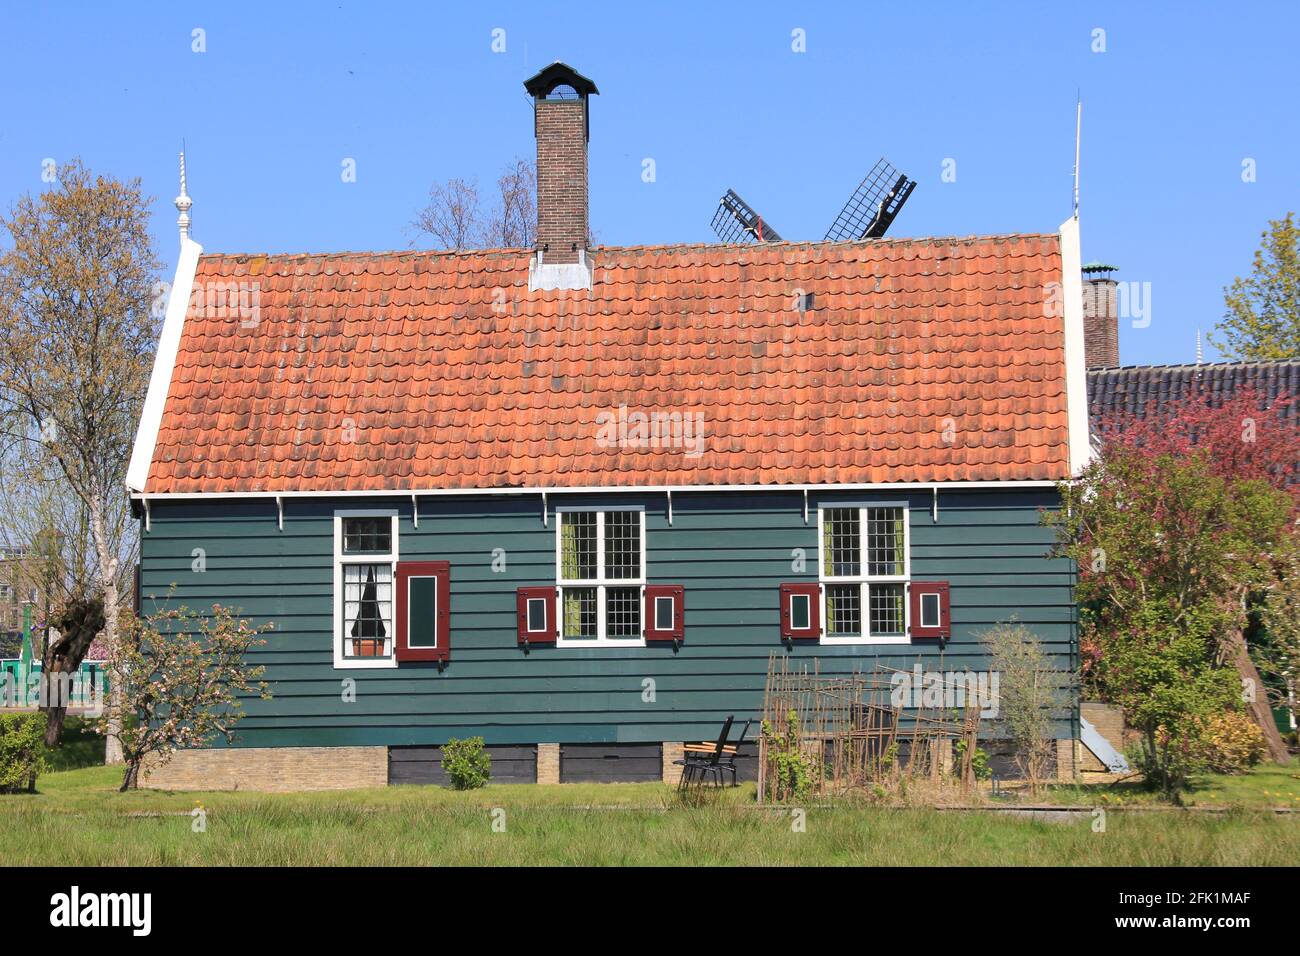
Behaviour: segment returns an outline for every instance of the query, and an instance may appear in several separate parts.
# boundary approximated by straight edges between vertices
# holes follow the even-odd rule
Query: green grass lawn
[[[1209,775],[1193,779],[1192,789],[1183,799],[1183,806],[1205,808],[1290,808],[1300,813],[1300,763],[1294,760],[1286,767],[1266,763],[1243,775]],[[1085,786],[1058,785],[1051,788],[1046,802],[1074,805],[1083,804],[1120,807],[1156,805],[1161,802],[1160,797],[1137,783],[1125,781],[1112,784],[1097,784]]]
[[[1076,821],[1046,822],[995,814],[856,806],[808,807],[804,833],[795,830],[789,809],[756,808],[752,783],[695,806],[681,805],[672,790],[659,784],[496,786],[465,793],[433,787],[403,787],[305,794],[115,792],[121,776],[115,768],[96,767],[42,776],[38,794],[0,796],[0,860],[9,865],[348,865],[707,864],[768,865],[846,864],[863,865],[1293,865],[1300,856],[1300,818],[1241,807],[1223,815],[1109,812],[1104,833],[1093,832],[1091,814]],[[1267,784],[1240,783],[1237,793],[1258,793],[1280,787],[1294,769],[1258,775]],[[198,805],[206,810],[206,832],[193,833],[190,812]],[[494,832],[493,819],[504,821],[504,832]]]

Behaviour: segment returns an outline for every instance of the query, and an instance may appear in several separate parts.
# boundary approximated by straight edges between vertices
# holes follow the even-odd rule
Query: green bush
[[[989,762],[989,754],[983,748],[976,746],[971,761],[973,774],[977,780],[989,780],[992,776],[992,769]],[[958,740],[956,744],[956,764],[960,765],[964,757],[967,745],[967,740]]]
[[[484,786],[490,777],[490,755],[484,750],[484,741],[482,737],[473,737],[462,740],[449,739],[442,749],[441,765],[450,780],[452,787],[458,790],[476,789]]]
[[[23,790],[34,792],[36,779],[46,769],[43,740],[46,722],[45,715],[37,713],[0,714],[0,792],[17,792]]]

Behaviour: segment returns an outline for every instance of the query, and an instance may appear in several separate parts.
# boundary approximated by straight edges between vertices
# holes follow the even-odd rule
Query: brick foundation
[[[1057,747],[1056,773],[1058,781],[1067,782],[1073,781],[1076,777],[1078,741],[1071,739],[1058,739],[1056,743]]]
[[[202,749],[179,751],[163,766],[146,764],[142,772],[140,785],[145,788],[172,790],[237,790],[271,792],[343,789],[386,786],[388,782],[388,749],[382,746],[367,747],[303,747]]]
[[[662,753],[663,783],[678,787],[684,767],[674,764],[675,760],[684,759],[684,742],[663,742],[662,747]]]
[[[539,743],[537,747],[537,784],[558,784],[560,780],[560,745],[556,743]]]

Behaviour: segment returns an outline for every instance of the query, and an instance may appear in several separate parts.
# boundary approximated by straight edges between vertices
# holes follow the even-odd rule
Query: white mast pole
[[[1081,119],[1082,106],[1080,96],[1076,105],[1076,123],[1075,156],[1073,180],[1073,215],[1076,221],[1079,217],[1079,185],[1080,163]]]

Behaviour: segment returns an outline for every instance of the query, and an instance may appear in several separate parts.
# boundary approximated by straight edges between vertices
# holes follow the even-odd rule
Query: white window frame
[[[910,509],[907,501],[824,501],[818,503],[817,535],[818,539],[820,598],[820,643],[831,645],[898,645],[910,643]],[[868,554],[867,511],[874,508],[901,508],[903,519],[903,573],[899,575],[868,575]],[[832,576],[827,573],[830,556],[826,554],[824,525],[826,510],[855,510],[859,510],[859,567],[861,573],[857,576]],[[828,584],[858,584],[860,588],[861,633],[857,635],[829,635],[830,620],[826,610],[826,588]],[[873,584],[903,584],[903,628],[901,635],[871,635],[870,630],[870,589]]]
[[[920,595],[919,606],[921,619],[918,626],[924,628],[938,628],[942,626],[942,597],[937,591],[926,591]],[[926,611],[927,603],[932,603],[934,610],[934,622],[929,624],[926,619]]]
[[[537,597],[525,598],[525,632],[530,634],[547,633],[549,629],[549,615],[546,607],[550,602],[547,598]],[[543,626],[539,628],[532,628],[531,608],[535,602],[542,606]]]
[[[661,632],[670,632],[674,630],[676,621],[676,597],[671,594],[666,595],[656,595],[653,604],[654,630]],[[658,610],[660,602],[667,602],[669,607],[669,622],[668,627],[664,628],[659,626],[659,619]],[[650,622],[646,622],[647,627]]]
[[[791,630],[805,632],[811,629],[811,603],[814,597],[809,593],[792,593],[788,595],[789,607],[789,626]],[[805,605],[804,625],[801,627],[796,625],[795,610],[794,611],[796,601],[802,601]]]
[[[398,512],[396,508],[335,510],[334,515],[333,611],[333,652],[335,669],[361,669],[394,668],[398,666],[396,655],[397,607],[396,578],[399,549],[399,529]],[[364,658],[349,658],[344,655],[345,631],[343,569],[345,564],[382,564],[388,562],[392,568],[392,610],[391,633],[388,637],[390,654],[386,657]],[[343,554],[343,519],[357,517],[389,517],[391,521],[390,551],[386,553],[358,554]]]
[[[557,646],[582,647],[644,647],[646,626],[644,604],[647,568],[646,563],[646,530],[645,509],[643,505],[602,506],[561,506],[556,508],[555,557],[557,596],[557,619],[556,624]],[[640,577],[633,579],[611,579],[605,577],[605,540],[604,517],[607,512],[638,512],[640,535]],[[567,580],[562,579],[563,566],[561,557],[563,513],[583,512],[596,514],[597,553],[595,578]],[[641,623],[641,635],[636,638],[610,638],[606,636],[607,621],[606,592],[607,587],[624,588],[637,588]],[[566,586],[585,589],[595,588],[597,592],[597,638],[564,638],[564,591]]]

